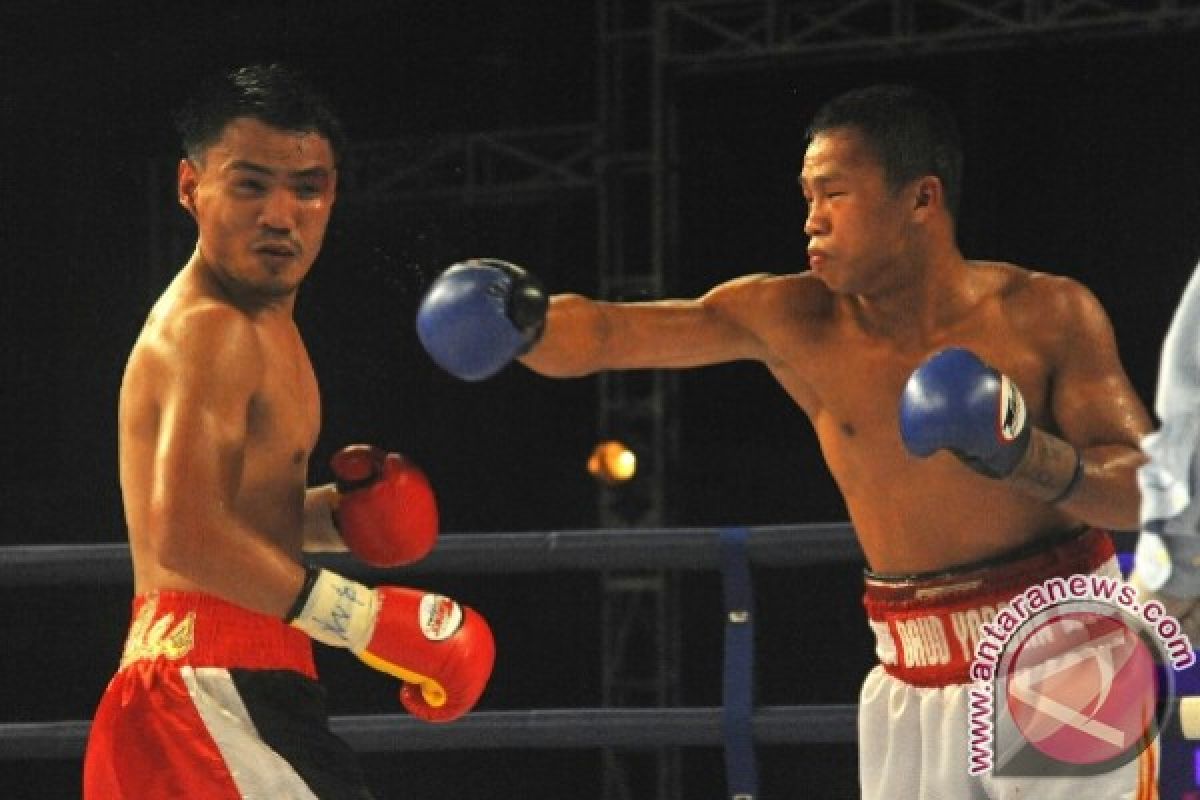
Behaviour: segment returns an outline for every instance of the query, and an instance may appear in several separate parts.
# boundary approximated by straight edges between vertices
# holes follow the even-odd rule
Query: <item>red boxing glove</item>
[[[356,655],[369,666],[400,678],[404,683],[399,695],[401,703],[415,716],[428,722],[449,722],[463,715],[476,704],[486,685],[493,666],[495,654],[492,632],[482,616],[444,596],[404,588],[380,587],[376,591],[380,606],[374,632],[366,646]]]
[[[318,641],[353,651],[366,665],[404,681],[399,700],[414,716],[429,722],[450,722],[473,708],[484,690],[494,664],[495,648],[491,630],[480,614],[441,595],[408,588],[384,587],[372,589],[327,570],[310,570],[308,580],[286,620]]]
[[[419,468],[399,455],[366,445],[351,445],[333,454],[330,464],[337,480],[338,498],[334,519],[343,540],[351,552],[369,565],[380,567],[391,567],[414,562],[426,556],[434,546],[438,531],[438,515],[435,497],[426,476]]]

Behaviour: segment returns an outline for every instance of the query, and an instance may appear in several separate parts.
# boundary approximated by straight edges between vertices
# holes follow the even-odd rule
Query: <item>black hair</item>
[[[857,131],[879,160],[890,188],[894,191],[913,180],[928,175],[935,175],[942,183],[946,206],[952,217],[957,217],[962,191],[963,154],[958,126],[947,105],[930,93],[913,87],[897,85],[876,85],[850,91],[829,101],[817,112],[807,130],[808,141],[818,134],[845,127]]]
[[[280,64],[245,66],[213,77],[202,83],[195,95],[184,104],[174,116],[185,154],[198,160],[207,148],[219,139],[227,125],[236,118],[249,117],[284,131],[319,134],[330,142],[336,164],[340,163],[345,146],[345,138],[340,122],[328,101],[295,70]]]

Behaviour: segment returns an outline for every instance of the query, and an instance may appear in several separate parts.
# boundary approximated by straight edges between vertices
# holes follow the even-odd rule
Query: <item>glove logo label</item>
[[[1002,442],[1009,443],[1014,442],[1025,426],[1026,411],[1022,396],[1017,388],[1007,376],[1002,376],[999,407],[998,432]]]
[[[448,638],[458,631],[463,621],[463,615],[461,607],[454,601],[444,596],[433,594],[426,594],[421,599],[419,609],[419,625],[424,636],[433,641],[441,641]]]

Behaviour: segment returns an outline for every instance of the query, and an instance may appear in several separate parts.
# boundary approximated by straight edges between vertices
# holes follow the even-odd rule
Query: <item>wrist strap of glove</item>
[[[503,271],[510,279],[512,286],[507,298],[505,312],[509,318],[525,337],[525,343],[516,355],[522,355],[530,350],[543,335],[549,299],[539,279],[532,273],[510,262],[489,258],[480,258],[467,263],[476,263],[486,265]]]
[[[291,625],[302,612],[308,600],[320,572],[319,568],[311,565],[305,565],[305,578],[301,588],[295,600],[282,620],[286,623]]]
[[[365,647],[373,634],[379,605],[376,591],[328,570],[309,567],[310,572],[287,620],[292,625],[316,640],[331,646],[345,648],[357,653]]]
[[[1075,452],[1076,461],[1074,470],[1071,478],[1061,491],[1049,502],[1052,504],[1058,504],[1068,499],[1075,491],[1078,487],[1084,475],[1084,463],[1082,454],[1076,447]]]

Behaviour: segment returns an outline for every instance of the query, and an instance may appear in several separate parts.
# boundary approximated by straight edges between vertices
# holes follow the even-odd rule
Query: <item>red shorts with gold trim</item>
[[[162,591],[136,597],[120,669],[107,686],[92,724],[84,765],[85,800],[146,800],[276,798],[371,798],[353,752],[329,730],[323,689],[318,685],[309,637],[276,618],[253,612],[202,593]]]

